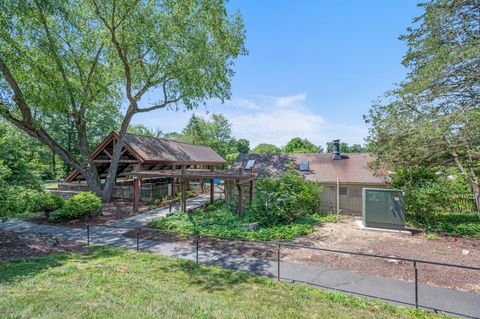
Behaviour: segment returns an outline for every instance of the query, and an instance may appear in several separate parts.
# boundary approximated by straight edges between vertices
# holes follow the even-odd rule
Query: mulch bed
[[[22,238],[22,234],[8,231],[0,230],[0,262],[3,262],[14,259],[39,257],[58,252],[83,252],[87,251],[87,246],[71,241],[61,240],[54,246],[51,245],[45,242],[39,241],[27,240]]]
[[[66,227],[77,228],[85,228],[87,224],[93,225],[104,224],[131,217],[145,212],[151,210],[146,204],[140,204],[138,213],[133,213],[133,204],[131,201],[123,200],[115,200],[111,202],[103,204],[101,213],[99,215],[81,219],[58,223],[53,223],[48,220],[44,214],[41,214],[35,218],[28,221],[32,223]]]

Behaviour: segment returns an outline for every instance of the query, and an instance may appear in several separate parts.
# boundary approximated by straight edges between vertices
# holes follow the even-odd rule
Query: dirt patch
[[[43,256],[56,252],[82,252],[87,250],[87,247],[72,241],[67,241],[63,240],[54,245],[48,241],[30,240],[26,239],[20,234],[12,232],[0,230],[0,262],[4,262],[9,260],[23,258],[31,258]]]
[[[75,228],[85,228],[87,224],[93,225],[104,224],[127,218],[146,212],[151,209],[146,204],[140,204],[138,213],[133,213],[133,204],[131,201],[123,200],[115,200],[111,202],[103,204],[101,213],[99,215],[86,218],[69,221],[68,222],[54,223],[50,222],[42,212],[39,216],[28,221],[38,224],[42,224]]]
[[[480,238],[467,239],[445,236],[441,236],[434,240],[426,238],[421,230],[414,230],[412,236],[402,234],[376,231],[368,231],[359,228],[355,221],[359,219],[354,217],[343,217],[339,223],[329,223],[317,228],[315,232],[307,236],[297,239],[295,243],[307,246],[334,249],[380,255],[432,261],[454,264],[466,265],[478,267],[480,263]],[[401,280],[414,281],[414,269],[412,263],[388,259],[373,258],[336,253],[319,252],[308,249],[291,249],[285,248],[282,252],[282,258],[289,261],[312,264],[317,264],[331,268],[359,272]],[[480,293],[480,271],[460,269],[419,263],[418,265],[419,283]]]

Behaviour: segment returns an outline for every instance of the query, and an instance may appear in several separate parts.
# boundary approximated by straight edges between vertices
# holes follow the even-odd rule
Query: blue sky
[[[239,9],[245,21],[247,32],[246,46],[250,55],[237,59],[235,68],[236,74],[232,81],[232,99],[223,105],[216,101],[210,101],[207,105],[192,112],[161,110],[135,116],[133,124],[143,124],[151,128],[158,128],[165,132],[180,131],[185,125],[193,112],[205,116],[207,112],[224,114],[231,121],[233,134],[236,138],[247,138],[253,146],[263,142],[282,145],[295,136],[306,138],[319,145],[325,145],[327,141],[338,138],[349,143],[363,143],[368,131],[362,117],[368,110],[373,100],[402,80],[406,72],[400,63],[406,49],[405,44],[397,39],[411,24],[413,18],[421,14],[421,9],[416,6],[418,1],[402,0],[294,1],[290,0],[274,1],[233,0],[228,5],[230,10]]]

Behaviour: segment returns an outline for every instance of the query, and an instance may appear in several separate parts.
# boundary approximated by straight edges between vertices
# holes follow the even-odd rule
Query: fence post
[[[279,242],[277,250],[277,281],[280,281],[280,253],[281,245]]]
[[[90,244],[90,225],[88,224],[86,225],[87,229],[87,246],[91,245]]]
[[[196,235],[196,263],[198,266],[199,262],[199,235]]]
[[[417,265],[416,261],[413,261],[414,270],[415,282],[415,306],[418,310],[418,272]]]
[[[169,213],[171,213],[172,209],[172,202],[170,202],[169,205]]]
[[[138,228],[136,236],[136,250],[138,253],[139,249],[139,236],[141,228]]]

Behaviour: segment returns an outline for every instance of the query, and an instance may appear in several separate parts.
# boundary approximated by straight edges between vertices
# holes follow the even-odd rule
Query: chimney
[[[333,140],[333,150],[332,159],[335,160],[341,160],[340,147],[340,141],[338,138],[337,140]]]

